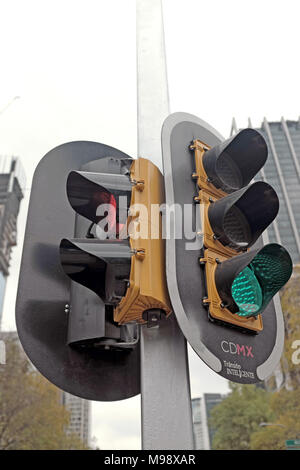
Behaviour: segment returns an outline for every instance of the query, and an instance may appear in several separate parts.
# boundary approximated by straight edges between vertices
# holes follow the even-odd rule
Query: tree
[[[264,390],[253,385],[249,385],[231,384],[231,393],[219,404],[214,407],[211,412],[210,425],[216,430],[212,445],[213,449],[220,450],[246,450],[250,449],[250,443],[251,435],[258,430],[261,422],[270,422],[274,417],[273,413],[270,407],[270,394]]]
[[[299,287],[300,273],[300,266],[295,266],[293,272],[293,276],[280,292],[281,301],[285,322],[285,341],[284,352],[281,359],[282,368],[285,374],[285,380],[281,389],[274,392],[271,397],[270,404],[274,417],[269,426],[264,427],[253,433],[250,444],[251,449],[267,449],[276,450],[285,449],[285,440],[300,438],[300,365],[293,362],[293,356],[294,350],[292,346],[295,341],[299,341],[300,337],[300,291]]]
[[[271,397],[270,404],[274,417],[273,421],[270,422],[271,425],[260,429],[251,436],[251,441],[250,445],[251,449],[266,450],[278,450],[285,449],[285,440],[300,438],[300,388],[298,387],[293,390],[288,390],[283,388],[279,391],[274,393]]]
[[[85,449],[84,444],[74,435],[68,436],[65,431],[69,421],[69,413],[60,402],[58,389],[41,376],[30,364],[21,351],[18,341],[14,338],[5,339],[6,347],[6,365],[0,365],[0,449],[4,450],[23,449],[38,450],[47,449],[51,450],[64,449]]]
[[[284,353],[281,361],[282,367],[286,375],[287,386],[291,389],[299,387],[300,383],[300,365],[295,363],[292,361],[294,350],[292,346],[295,341],[299,341],[300,337],[300,291],[299,287],[300,275],[300,265],[294,267],[292,276],[288,283],[284,287],[281,292],[281,301],[285,322],[285,344]]]
[[[281,389],[273,392],[272,394],[253,386],[231,385],[232,391],[228,397],[212,410],[211,426],[217,430],[212,445],[216,449],[241,449],[274,450],[285,449],[285,441],[291,439],[300,439],[300,365],[293,361],[293,343],[300,340],[300,291],[299,287],[300,273],[300,266],[295,266],[291,278],[281,291],[281,301],[285,322],[285,345],[281,363],[283,369],[285,373],[285,381]],[[262,427],[258,425],[263,422],[270,425]],[[275,379],[273,389],[276,390]]]

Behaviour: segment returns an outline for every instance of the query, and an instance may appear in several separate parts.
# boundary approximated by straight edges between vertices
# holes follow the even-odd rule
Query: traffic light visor
[[[292,261],[287,251],[281,246],[277,244],[268,244],[261,249],[231,258],[218,265],[215,276],[216,285],[220,296],[226,307],[232,312],[244,317],[256,316],[264,310],[272,298],[285,284],[289,279],[292,273]]]
[[[102,228],[108,235],[113,232],[116,238],[126,223],[127,215],[131,197],[131,186],[129,178],[125,175],[73,171],[69,173],[67,181],[67,193],[68,199],[73,209],[79,214],[97,224],[105,218],[106,225]],[[102,211],[101,206],[104,208]]]
[[[248,185],[253,178],[263,166],[267,159],[267,146],[264,138],[258,131],[249,128],[241,131],[236,135],[207,151],[203,157],[203,165],[209,181],[217,188],[222,190],[227,193],[231,193]]]
[[[62,266],[66,274],[74,281],[92,290],[106,303],[112,304],[116,305],[125,294],[130,274],[132,252],[128,240],[67,239],[63,239],[60,244],[60,256]]]
[[[224,246],[228,246],[238,251],[252,246],[263,232],[275,218],[279,209],[279,201],[276,193],[270,185],[264,182],[256,182],[249,186],[222,198],[209,205],[208,216],[213,232],[217,238]]]

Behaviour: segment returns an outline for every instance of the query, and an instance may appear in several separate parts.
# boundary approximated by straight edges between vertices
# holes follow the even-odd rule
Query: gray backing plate
[[[269,376],[279,362],[283,347],[284,336],[283,319],[279,301],[277,296],[269,305],[263,314],[264,330],[257,335],[246,334],[230,328],[214,324],[209,320],[207,311],[202,304],[202,299],[205,294],[204,285],[204,273],[198,262],[201,245],[191,250],[186,250],[186,242],[191,242],[184,237],[180,239],[166,239],[166,267],[168,287],[173,308],[180,326],[187,340],[202,360],[212,369],[220,375],[232,381],[242,383],[253,383],[263,380]],[[224,140],[220,134],[205,122],[195,116],[184,113],[176,113],[171,115],[165,120],[162,131],[162,142],[166,197],[166,204],[190,204],[196,194],[196,186],[190,175],[195,171],[193,154],[189,149],[189,145],[193,139],[199,139],[211,146],[215,145]],[[175,228],[180,222],[175,212],[174,221]],[[200,207],[194,205],[194,213]]]
[[[64,311],[65,304],[69,302],[70,292],[70,281],[61,268],[59,254],[59,244],[62,237],[73,238],[74,234],[75,213],[68,202],[66,194],[66,179],[70,171],[79,169],[88,162],[110,156],[116,158],[131,158],[118,150],[102,144],[82,141],[64,144],[52,150],[41,160],[34,174],[25,237],[16,307],[16,318],[19,337],[26,353],[38,370],[53,383],[62,389],[73,394],[90,400],[113,401],[132,397],[140,392],[140,384],[139,347],[130,352],[105,351],[101,350],[78,351],[66,344],[67,336],[68,318]]]

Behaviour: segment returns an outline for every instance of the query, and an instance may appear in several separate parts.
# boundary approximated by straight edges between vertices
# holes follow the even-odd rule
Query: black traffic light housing
[[[194,200],[202,205],[204,238],[203,254],[200,258],[201,265],[205,265],[205,273],[207,294],[202,300],[208,308],[210,320],[239,328],[248,333],[257,333],[263,330],[262,314],[268,302],[288,280],[292,271],[292,262],[286,250],[278,245],[270,245],[255,253],[239,254],[249,250],[276,216],[279,209],[279,200],[273,188],[267,182],[256,182],[247,186],[266,162],[267,156],[267,145],[261,134],[253,129],[245,129],[233,137],[211,148],[199,140],[194,140],[190,148],[194,153],[196,170],[192,177],[197,181],[198,196]]]
[[[143,323],[147,322],[147,311],[158,310],[167,317],[171,312],[165,277],[164,241],[162,239],[161,215],[156,218],[152,211],[153,204],[160,205],[164,203],[163,182],[161,173],[155,165],[148,160],[140,158],[136,160],[127,160],[120,170],[120,174],[91,171],[73,171],[69,174],[66,187],[68,200],[75,212],[92,223],[85,238],[63,239],[60,245],[61,262],[65,273],[74,281],[90,289],[98,295],[106,305],[113,306],[114,321],[118,324],[123,325],[134,322]],[[116,343],[116,347],[122,347],[122,341]],[[156,232],[157,237],[152,237],[153,228]],[[96,339],[98,345],[100,340]]]

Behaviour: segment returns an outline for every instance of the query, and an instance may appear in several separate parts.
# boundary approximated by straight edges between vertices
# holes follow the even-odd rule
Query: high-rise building
[[[268,148],[268,159],[264,167],[257,179],[264,180],[271,184],[277,193],[280,204],[279,213],[276,219],[267,229],[268,237],[270,243],[279,243],[286,247],[291,256],[294,266],[300,263],[300,153],[300,118],[297,120],[286,120],[282,117],[280,121],[274,122],[268,122],[265,117],[260,128],[256,128],[265,138]],[[284,356],[281,362],[273,373],[272,378],[265,383],[265,387],[269,390],[277,390],[284,386],[288,388],[288,366],[282,362],[286,362]],[[238,130],[235,119],[233,119],[231,134],[235,134]],[[250,118],[248,122],[248,127],[252,127]]]
[[[215,431],[211,426],[209,420],[213,407],[220,403],[226,396],[216,393],[205,393],[202,398],[196,398],[192,399],[192,404],[193,424],[194,430],[195,448],[198,450],[210,450],[212,447],[212,443]]]
[[[195,448],[198,450],[205,450],[206,446],[205,445],[204,439],[205,431],[203,420],[203,414],[201,406],[202,404],[202,398],[195,398],[193,399],[192,400],[192,406],[193,428],[194,434]]]
[[[19,211],[20,204],[25,186],[25,174],[19,159],[15,157],[0,157],[0,326],[1,328],[2,312],[7,277],[9,273],[10,260],[12,248],[17,244],[17,218]]]
[[[66,392],[62,392],[62,404],[69,410],[70,414],[70,422],[66,431],[70,434],[74,434],[82,440],[86,446],[90,446],[90,401],[86,400],[70,394]]]
[[[300,156],[300,117],[298,121],[285,120],[284,118],[277,122],[268,122],[265,117],[260,128],[256,128],[265,138],[268,148],[268,160],[256,179],[265,180],[275,189],[279,198],[280,204],[279,214],[272,224],[268,227],[267,231],[270,243],[279,243],[286,247],[292,258],[294,265],[300,263]],[[236,133],[238,130],[235,120],[233,118],[232,130],[232,134]],[[250,119],[248,127],[252,127]]]
[[[215,429],[212,428],[209,420],[210,418],[212,409],[217,405],[222,402],[226,395],[222,395],[218,393],[207,393],[203,395],[203,397],[204,417],[208,431],[209,449],[211,449],[215,432]]]

